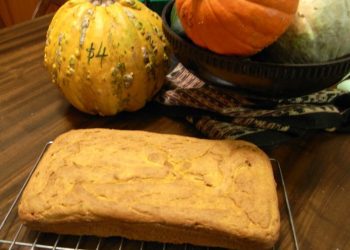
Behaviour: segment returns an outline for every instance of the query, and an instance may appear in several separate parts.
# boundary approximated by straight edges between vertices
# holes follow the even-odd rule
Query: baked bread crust
[[[187,243],[217,247],[247,249],[262,249],[272,247],[278,238],[280,225],[276,186],[270,161],[263,151],[248,142],[231,140],[211,140],[146,132],[105,129],[84,129],[70,131],[58,137],[46,152],[23,193],[18,210],[20,219],[28,226],[36,230],[66,234],[106,236],[122,236],[130,239],[174,243]]]

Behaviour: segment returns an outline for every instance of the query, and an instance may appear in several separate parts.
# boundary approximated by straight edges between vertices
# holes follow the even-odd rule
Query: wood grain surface
[[[134,113],[123,113],[113,117],[101,117],[84,114],[78,111],[68,104],[58,90],[50,81],[48,75],[43,66],[43,53],[46,31],[52,16],[47,16],[10,28],[6,28],[0,31],[0,223],[10,204],[46,142],[50,141],[60,134],[71,129],[98,127],[152,131],[162,133],[171,133],[202,137],[196,130],[184,121],[171,118],[160,112],[156,105],[150,103],[143,109]],[[350,181],[350,134],[334,134],[319,132],[296,139],[271,149],[265,149],[270,156],[279,160],[282,167],[297,230],[300,249],[311,250],[343,250],[350,249]],[[283,214],[282,237],[278,245],[278,249],[294,249],[287,216]],[[4,248],[0,243],[0,249]]]
[[[0,28],[4,27],[8,27],[26,21],[31,20],[38,4],[40,0],[0,0]],[[43,15],[47,13],[53,13],[58,9],[56,4],[50,3],[44,8],[41,8],[40,12],[34,17],[37,17]],[[3,24],[1,27],[1,23]]]

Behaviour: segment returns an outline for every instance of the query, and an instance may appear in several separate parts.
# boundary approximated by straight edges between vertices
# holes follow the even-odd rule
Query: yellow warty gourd
[[[135,111],[143,107],[157,92],[163,85],[168,68],[168,45],[162,31],[162,23],[160,17],[137,0],[70,0],[60,8],[53,18],[48,31],[45,49],[45,64],[51,76],[52,82],[58,86],[68,101],[79,110],[90,114],[113,115],[122,111]]]

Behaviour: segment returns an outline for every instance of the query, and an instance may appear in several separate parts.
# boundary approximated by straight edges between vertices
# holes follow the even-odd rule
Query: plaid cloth
[[[319,130],[334,132],[350,132],[350,93],[337,89],[329,89],[305,96],[287,99],[265,99],[257,97],[241,95],[231,89],[211,85],[204,82],[188,71],[180,62],[167,76],[167,83],[155,99],[161,104],[166,113],[179,117],[183,117],[205,135],[210,138],[221,139],[227,138],[251,141],[259,146],[270,146],[278,144],[293,137],[301,136],[308,132]]]

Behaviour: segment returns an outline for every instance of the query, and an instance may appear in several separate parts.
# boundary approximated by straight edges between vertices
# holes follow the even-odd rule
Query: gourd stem
[[[108,6],[116,2],[114,1],[116,0],[90,0],[91,3],[96,6]]]

